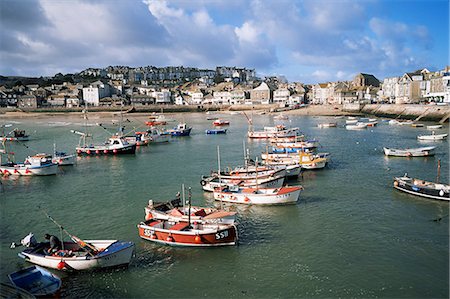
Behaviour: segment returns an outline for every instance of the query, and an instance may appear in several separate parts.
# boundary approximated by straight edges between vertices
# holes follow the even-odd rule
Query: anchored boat
[[[214,190],[214,199],[220,201],[244,204],[267,205],[279,205],[296,203],[299,197],[302,188],[293,186],[294,187],[268,188],[243,188],[236,186],[232,186],[230,187],[218,188]]]
[[[14,272],[8,275],[11,282],[16,288],[22,289],[37,297],[49,297],[54,295],[60,290],[62,283],[61,279],[59,277],[43,268],[38,266],[32,266],[27,268]]]
[[[432,156],[435,154],[434,151],[436,147],[434,146],[429,146],[431,147],[411,148],[402,149],[388,148],[384,147],[383,150],[385,155],[387,156],[408,157],[421,157]]]

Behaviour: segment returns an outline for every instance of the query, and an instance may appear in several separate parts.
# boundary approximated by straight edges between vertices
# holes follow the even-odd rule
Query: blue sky
[[[290,81],[312,83],[352,79],[359,72],[374,74],[379,79],[396,76],[425,67],[431,70],[443,69],[449,62],[449,0],[375,0],[351,1],[337,0],[251,0],[247,1],[239,0],[69,0],[65,1],[43,0],[1,0],[0,5],[0,75],[42,76],[78,72],[89,67],[105,67],[111,65],[146,66],[186,66],[213,69],[217,66],[232,66],[254,68],[259,75],[283,75]]]

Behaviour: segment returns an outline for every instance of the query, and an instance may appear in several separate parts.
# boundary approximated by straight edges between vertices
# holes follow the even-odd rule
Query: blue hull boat
[[[176,127],[172,129],[167,132],[171,134],[171,136],[189,136],[192,129],[192,127],[186,127],[188,126],[184,123],[181,123]]]
[[[209,130],[205,130],[205,133],[208,134],[226,134],[227,129],[213,129]]]
[[[8,275],[10,280],[15,287],[22,289],[30,293],[35,296],[40,297],[48,297],[53,295],[57,293],[60,289],[62,284],[61,279],[52,273],[38,266],[32,266],[12,273]]]

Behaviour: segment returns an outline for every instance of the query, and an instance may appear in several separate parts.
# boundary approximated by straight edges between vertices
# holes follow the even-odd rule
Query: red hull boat
[[[232,245],[236,245],[238,238],[236,226],[233,224],[213,224],[191,223],[183,221],[178,222],[174,222],[166,220],[152,218],[138,224],[139,236],[143,239],[168,245],[182,246],[203,247],[223,246]]]

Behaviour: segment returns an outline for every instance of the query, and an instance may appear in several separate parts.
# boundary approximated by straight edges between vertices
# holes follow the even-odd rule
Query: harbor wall
[[[384,104],[367,104],[361,107],[360,112],[366,114],[382,117],[396,118],[403,119],[409,119],[414,120],[419,118],[420,120],[439,121],[448,121],[448,117],[450,117],[450,105],[442,106],[436,105],[432,106],[426,105],[406,105]]]

